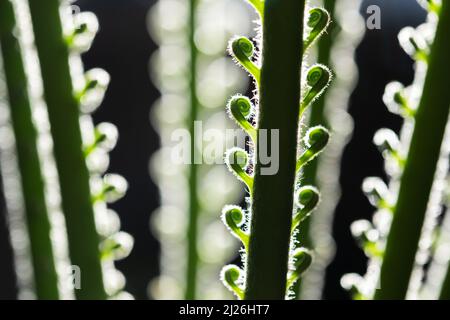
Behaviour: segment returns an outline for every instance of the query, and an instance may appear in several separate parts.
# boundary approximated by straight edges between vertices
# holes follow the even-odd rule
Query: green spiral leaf
[[[397,152],[400,146],[400,142],[397,135],[390,129],[389,129],[384,128],[379,130],[375,133],[373,141],[375,145],[379,148],[381,152],[391,152],[389,153]]]
[[[381,178],[377,177],[367,177],[363,182],[362,189],[372,205],[380,209],[384,209],[393,210],[394,206],[390,200],[391,195],[387,186]]]
[[[386,86],[384,95],[383,96],[383,100],[389,111],[395,114],[398,114],[404,117],[414,117],[416,112],[412,107],[411,107],[405,92],[405,87],[399,82],[393,81]]]
[[[349,291],[350,294],[354,300],[365,300],[366,298],[362,293],[362,288],[364,284],[364,280],[365,280],[362,276],[356,273],[349,273],[344,275],[343,275],[340,281],[341,286],[346,290]]]
[[[121,175],[109,173],[104,175],[103,180],[99,183],[101,183],[100,190],[92,196],[92,202],[101,201],[105,201],[109,203],[112,203],[122,198],[125,194],[128,188],[128,183]]]
[[[332,74],[328,67],[320,64],[316,64],[310,68],[307,72],[306,82],[309,89],[307,89],[304,95],[300,105],[300,118],[308,106],[322,94],[329,85],[332,79]]]
[[[251,59],[254,54],[254,46],[252,42],[247,38],[243,36],[239,36],[234,38],[230,40],[229,49],[230,53],[248,72],[252,75],[259,86],[260,82],[260,69]]]
[[[253,125],[248,121],[249,117],[254,113],[254,107],[251,102],[249,98],[239,95],[235,95],[237,96],[232,97],[228,103],[227,108],[230,117],[234,119],[237,123],[251,138],[254,143],[256,143],[257,136],[257,132]]]
[[[415,29],[411,27],[405,27],[399,32],[398,37],[400,44],[405,51],[407,53],[413,58],[418,61],[422,61],[423,62],[428,63],[430,52],[430,45],[422,35],[422,33]]]
[[[307,50],[313,43],[316,40],[325,32],[331,21],[330,15],[325,9],[321,8],[313,8],[309,11],[309,15],[307,25],[310,29],[309,33],[304,41],[303,52],[306,52]]]
[[[374,136],[373,141],[383,155],[385,157],[390,156],[395,159],[400,167],[404,167],[405,163],[405,157],[401,154],[400,149],[401,144],[399,139],[395,132],[390,129],[383,128],[377,131]]]
[[[90,70],[85,73],[85,82],[83,87],[80,91],[75,93],[75,95],[80,105],[81,111],[84,113],[90,113],[94,111],[102,102],[110,81],[110,77],[108,73],[104,70],[99,68],[95,68]]]
[[[85,52],[89,50],[97,32],[98,32],[99,26],[98,20],[94,14],[90,12],[82,12],[74,15],[73,20],[73,27],[72,31],[70,35],[66,36],[66,42],[68,46],[71,50],[76,52],[81,53]]]
[[[317,206],[320,200],[320,194],[316,187],[310,186],[302,186],[296,194],[296,203],[299,208],[293,218],[292,225],[292,231],[296,229],[298,225],[308,217],[309,217],[312,212]]]
[[[241,269],[235,265],[226,265],[228,266],[224,266],[221,272],[220,277],[224,285],[240,299],[244,299],[244,293],[243,289],[239,286],[238,282],[242,279],[242,275],[243,273]]]
[[[240,240],[244,245],[247,250],[248,247],[249,235],[240,228],[245,222],[245,218],[241,208],[238,206],[234,206],[230,205],[224,207],[222,213],[222,218],[223,222],[234,236]]]
[[[240,180],[244,182],[247,186],[251,195],[253,188],[253,177],[247,174],[246,169],[250,160],[246,151],[240,148],[230,148],[226,153],[225,158],[225,162],[230,171]]]
[[[113,149],[117,142],[118,136],[118,131],[116,126],[110,123],[105,122],[98,124],[94,131],[94,138],[92,142],[84,147],[84,153],[85,157],[89,156],[93,152],[99,148],[104,150],[109,151]]]
[[[125,232],[120,231],[105,239],[101,242],[100,246],[101,260],[120,260],[126,258],[130,253],[134,245],[134,241],[133,237],[129,234]]]
[[[310,161],[314,159],[321,152],[322,152],[328,143],[330,135],[328,130],[322,126],[315,126],[308,130],[305,137],[305,143],[307,148],[299,158],[297,162],[296,168],[297,172],[306,164]]]
[[[305,272],[310,266],[312,262],[313,258],[312,252],[305,248],[297,248],[293,253],[292,257],[294,270],[292,272],[287,282],[287,288],[291,287]]]

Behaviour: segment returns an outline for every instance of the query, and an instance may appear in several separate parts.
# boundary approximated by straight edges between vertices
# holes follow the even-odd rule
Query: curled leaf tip
[[[252,42],[247,38],[243,36],[238,36],[240,37],[233,38],[231,41],[231,51],[234,56],[239,60],[241,60],[248,59],[252,57],[254,53],[254,46]]]
[[[310,186],[305,186],[300,188],[297,194],[296,201],[297,199],[297,204],[299,207],[307,209],[309,211],[313,210],[319,201],[319,192],[316,187]]]
[[[116,144],[118,139],[118,131],[116,126],[111,123],[104,122],[97,125],[94,131],[94,141],[88,145],[84,149],[84,153],[85,157],[89,156],[94,150],[101,149],[108,151],[112,150]]]
[[[254,54],[254,46],[252,42],[247,38],[243,36],[239,36],[231,39],[229,47],[230,54],[252,75],[259,85],[260,79],[260,68],[251,60]]]
[[[243,273],[241,269],[235,265],[226,265],[228,266],[224,266],[221,272],[220,277],[224,285],[240,299],[244,299],[244,292],[242,288],[241,288],[239,284],[242,280],[242,275]]]
[[[249,98],[241,95],[236,95],[229,100],[227,108],[229,114],[237,123],[252,139],[255,144],[257,136],[256,130],[253,126],[248,120],[254,112],[254,107]]]
[[[246,170],[248,166],[249,162],[249,157],[246,151],[240,148],[232,148],[227,151],[225,157],[225,162],[230,171],[238,177],[242,181],[246,184],[251,194],[253,187],[253,178],[247,174]]]
[[[373,140],[374,144],[378,147],[380,151],[384,153],[385,152],[394,153],[398,152],[400,146],[400,142],[398,137],[395,132],[390,129],[383,128],[383,129],[378,130],[375,134]]]
[[[325,127],[321,126],[315,126],[308,130],[308,131],[305,138],[305,144],[310,148],[314,146],[316,150],[321,151],[327,144],[329,140],[329,136],[330,136],[329,132]]]
[[[321,87],[322,89],[328,85],[332,77],[331,71],[328,67],[324,66],[326,65],[316,64],[309,69],[307,73],[307,82],[308,86],[317,88]]]
[[[224,223],[234,236],[238,238],[244,245],[247,249],[248,245],[249,235],[242,230],[241,228],[245,221],[245,217],[242,210],[239,206],[234,206],[230,205],[224,207],[222,211],[222,219]]]
[[[79,53],[86,52],[90,48],[94,38],[98,31],[99,25],[97,17],[91,12],[82,12],[74,15],[73,20],[73,25],[71,33],[66,38],[70,49]]]
[[[361,289],[360,288],[362,287],[364,282],[364,278],[360,275],[356,273],[349,273],[342,276],[340,281],[341,287],[350,292],[352,296],[356,299],[362,299]]]
[[[130,253],[132,249],[134,244],[134,240],[132,236],[125,232],[120,231],[103,240],[100,246],[101,258],[105,260],[120,260],[126,258]]]
[[[390,194],[389,190],[387,186],[381,178],[377,177],[369,177],[363,180],[362,189],[368,198],[371,204],[376,207],[379,208],[391,209],[392,205],[390,205]]]
[[[323,126],[315,126],[308,130],[305,137],[305,144],[307,148],[300,157],[297,161],[296,171],[298,171],[307,163],[315,158],[318,154],[324,150],[329,141],[330,135],[329,131]]]
[[[109,203],[114,202],[122,198],[125,194],[128,188],[128,184],[126,180],[121,175],[108,173],[104,175],[103,180],[103,187],[100,195],[97,196],[98,199],[101,199]]]
[[[351,225],[350,229],[353,236],[357,238],[360,238],[362,235],[367,233],[374,228],[371,222],[367,220],[363,219],[355,221],[351,224]]]
[[[293,269],[287,283],[288,288],[294,284],[306,271],[312,263],[313,259],[313,255],[311,251],[305,248],[299,248],[294,251],[292,255]]]
[[[383,100],[389,111],[395,114],[398,114],[405,117],[410,117],[414,116],[415,112],[411,107],[409,103],[404,85],[397,81],[393,81],[386,86],[385,91],[383,96]]]
[[[304,53],[312,44],[316,40],[325,32],[331,21],[331,17],[326,9],[317,7],[316,8],[312,8],[309,12],[308,20],[307,25],[310,29],[304,41],[304,49],[303,47]]]
[[[105,122],[98,124],[95,130],[96,140],[97,141],[99,146],[109,151],[113,149],[117,142],[118,138],[118,130],[116,126],[114,124],[106,122]]]
[[[81,91],[76,94],[77,97],[80,102],[81,110],[86,113],[89,113],[93,111],[101,104],[110,81],[110,77],[108,73],[104,70],[99,68],[95,68],[86,72],[85,77],[85,81],[84,86]]]
[[[399,32],[398,37],[400,44],[405,51],[407,53],[413,58],[417,60],[417,61],[428,62],[429,55],[430,51],[430,46],[427,42],[425,38],[423,37],[423,33],[418,31],[412,27],[405,27]]]
[[[293,218],[292,226],[292,230],[295,230],[296,227],[309,216],[316,207],[320,200],[320,194],[317,188],[310,186],[302,186],[296,194],[296,203],[299,209]]]
[[[381,256],[382,254],[379,248],[377,243],[380,237],[379,231],[373,226],[371,222],[364,220],[358,220],[353,222],[350,227],[352,235],[356,240],[361,248],[363,249],[367,256],[371,257],[376,256]]]
[[[332,75],[331,70],[327,67],[321,64],[317,64],[308,69],[306,79],[307,86],[309,87],[306,91],[300,105],[300,118],[308,106],[315,100],[320,97],[325,90],[329,85],[332,79]]]
[[[308,268],[311,264],[313,257],[312,252],[309,250],[305,248],[299,248],[294,251],[293,255],[295,271],[299,275],[303,274]]]

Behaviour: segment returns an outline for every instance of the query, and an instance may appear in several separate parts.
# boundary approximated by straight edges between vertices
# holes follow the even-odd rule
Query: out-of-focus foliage
[[[448,8],[445,4],[441,9],[440,1],[421,1],[429,12],[428,21],[415,29],[410,27],[404,28],[399,35],[399,40],[404,50],[416,60],[416,75],[413,84],[406,88],[400,82],[393,82],[387,85],[383,99],[390,111],[404,118],[404,123],[399,137],[390,129],[380,129],[375,135],[373,140],[383,154],[386,172],[389,178],[389,186],[381,178],[371,177],[365,180],[362,187],[372,205],[378,209],[371,222],[364,220],[354,222],[351,229],[353,234],[369,259],[368,270],[364,277],[356,274],[345,275],[342,279],[342,285],[351,291],[355,299],[363,299],[380,298],[415,298],[432,297],[437,298],[439,290],[432,292],[430,284],[436,285],[436,277],[441,277],[426,265],[429,261],[434,239],[438,230],[445,231],[445,224],[439,228],[439,217],[442,213],[443,197],[448,169],[449,145],[440,141],[448,142],[448,133],[444,134],[445,125],[447,121],[449,100],[446,95],[441,91],[436,83],[443,80],[438,78],[437,70],[448,67],[439,60],[443,58],[441,50],[446,50],[448,43],[443,31],[448,22]],[[411,238],[407,248],[400,249],[397,238],[401,236],[398,223],[395,230],[390,233],[392,221],[400,219],[414,221],[415,225],[402,225],[400,229]],[[426,155],[423,150],[417,150],[415,143],[426,141],[430,135],[437,139],[429,144],[433,151]],[[401,266],[395,262],[395,270],[387,269],[393,266],[393,255],[403,259]],[[429,119],[433,113],[439,114],[440,123],[430,123]],[[386,245],[391,247],[389,262],[384,265]],[[382,279],[390,277],[398,281],[380,283],[380,271]],[[416,211],[405,210],[405,201],[409,202]],[[408,290],[401,293],[405,276]],[[415,259],[409,259],[409,252],[415,252]],[[421,162],[420,173],[414,169]],[[427,273],[426,282],[424,286],[424,273]],[[408,270],[409,262],[414,267]],[[423,189],[425,193],[415,194]],[[430,180],[430,190],[426,189]],[[422,204],[426,205],[422,213]],[[402,274],[401,280],[396,274]],[[420,239],[415,240],[416,233]],[[428,137],[423,136],[424,131]]]
[[[153,107],[151,121],[160,134],[161,148],[153,157],[150,168],[151,174],[160,187],[161,206],[152,217],[151,228],[159,237],[161,244],[161,276],[149,283],[149,296],[160,299],[179,299],[183,298],[214,299],[229,297],[220,283],[219,272],[222,264],[231,259],[235,243],[227,236],[226,229],[217,218],[223,203],[238,200],[241,195],[236,185],[223,166],[217,165],[223,162],[224,146],[232,144],[233,136],[227,136],[226,130],[234,128],[226,121],[226,114],[222,108],[230,94],[236,90],[245,91],[247,87],[246,79],[225,56],[226,40],[233,33],[250,32],[250,13],[239,0],[225,1],[200,0],[196,1],[172,0],[160,0],[150,11],[148,17],[150,33],[159,46],[151,59],[150,65],[151,75],[162,95]],[[186,163],[176,159],[177,146],[183,137],[190,143],[194,154],[188,154]]]
[[[55,262],[58,272],[60,297],[65,298],[131,298],[130,294],[124,292],[125,278],[114,266],[114,261],[127,257],[133,245],[133,238],[128,234],[120,231],[120,221],[116,213],[106,205],[120,199],[127,189],[127,183],[120,175],[106,173],[109,163],[108,152],[114,148],[118,135],[116,127],[108,122],[94,126],[90,113],[101,104],[109,81],[109,76],[104,70],[94,69],[84,73],[80,54],[89,49],[98,29],[98,21],[93,13],[75,11],[68,1],[61,2],[48,0],[37,3],[20,0],[10,0],[14,5],[14,15],[17,21],[18,39],[22,50],[16,53],[24,58],[25,88],[21,88],[29,93],[32,116],[30,120],[36,127],[36,141],[28,141],[37,145],[45,187],[45,197],[51,228],[50,233],[39,237],[50,236],[55,253]],[[14,140],[21,141],[10,136],[8,147],[2,150],[2,174],[5,184],[14,196],[8,197],[8,206],[11,238],[16,254],[16,264],[21,298],[33,297],[39,283],[33,280],[33,269],[29,262],[30,257],[27,248],[40,241],[33,233],[28,233],[25,226],[31,216],[19,212],[28,209],[20,203],[30,196],[28,189],[23,188],[17,180],[26,170],[16,171],[14,162],[16,150]],[[11,122],[17,120],[2,109],[3,131],[8,132]],[[14,99],[9,99],[10,108],[18,108]],[[25,125],[24,121],[12,125],[19,128]],[[53,30],[47,34],[47,25]],[[19,153],[19,163],[23,154]],[[7,80],[6,86],[13,83]]]

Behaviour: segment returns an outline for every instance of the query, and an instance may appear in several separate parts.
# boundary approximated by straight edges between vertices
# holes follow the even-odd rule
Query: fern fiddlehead
[[[298,226],[310,215],[319,201],[319,193],[314,187],[304,186],[295,191],[296,176],[300,177],[302,168],[325,148],[329,139],[329,131],[321,126],[312,127],[305,135],[304,145],[300,143],[303,149],[297,158],[297,135],[299,128],[299,121],[308,107],[320,96],[329,84],[331,77],[330,69],[322,65],[314,65],[307,70],[303,88],[299,75],[302,65],[303,55],[315,40],[325,31],[330,19],[328,13],[324,9],[314,8],[309,11],[306,38],[303,38],[303,13],[305,9],[304,3],[287,1],[283,3],[275,1],[261,1],[264,10],[258,10],[262,24],[262,39],[255,40],[260,47],[255,48],[252,42],[243,36],[230,40],[230,53],[236,60],[254,79],[257,91],[255,99],[257,105],[253,106],[248,98],[237,96],[231,99],[228,107],[230,115],[251,138],[251,154],[241,149],[230,149],[225,156],[227,161],[232,155],[235,161],[241,159],[241,164],[228,165],[231,171],[246,184],[249,196],[247,200],[248,207],[244,209],[233,206],[225,206],[224,211],[230,218],[233,211],[240,212],[238,222],[247,221],[239,225],[235,221],[223,220],[234,235],[241,239],[244,246],[244,271],[237,266],[226,266],[222,273],[223,283],[241,299],[283,299],[290,296],[292,286],[312,263],[312,253],[306,249],[297,247],[295,235]],[[279,145],[275,150],[275,156],[281,164],[277,171],[271,174],[265,173],[265,159],[259,153],[260,149],[267,149],[267,140],[270,146]],[[249,122],[245,115],[255,113],[254,122]],[[247,170],[249,160],[252,171]],[[279,24],[281,18],[287,23]],[[256,49],[261,51],[255,54]]]
[[[349,139],[352,128],[352,121],[346,110],[351,92],[356,83],[356,77],[357,71],[354,59],[354,52],[363,32],[363,21],[358,12],[359,0],[328,0],[322,2],[324,8],[332,19],[326,31],[317,43],[317,59],[319,64],[328,65],[333,69],[334,75],[332,83],[325,93],[315,101],[307,116],[309,127],[322,125],[330,129],[332,139],[323,154],[316,160],[310,162],[303,170],[302,183],[309,185],[316,185],[321,191],[324,196],[318,206],[314,215],[303,222],[297,236],[300,243],[314,250],[315,258],[308,272],[303,277],[301,283],[297,283],[298,289],[294,289],[300,299],[320,299],[325,281],[325,270],[335,251],[333,239],[331,235],[334,212],[340,196],[339,175],[335,174],[340,170],[340,159],[345,145]]]

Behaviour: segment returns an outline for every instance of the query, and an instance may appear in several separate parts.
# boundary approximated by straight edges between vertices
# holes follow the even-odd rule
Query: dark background
[[[122,174],[130,184],[126,197],[111,206],[120,214],[123,230],[130,233],[135,239],[134,249],[128,258],[117,263],[117,267],[124,273],[127,279],[126,289],[138,299],[147,299],[147,283],[159,273],[159,245],[149,228],[149,216],[159,205],[158,189],[148,175],[148,162],[152,153],[159,148],[159,138],[149,121],[149,112],[153,102],[160,95],[149,79],[148,61],[156,46],[148,34],[146,23],[147,11],[156,0],[86,0],[74,2],[83,10],[93,11],[98,17],[101,29],[90,51],[83,56],[86,69],[97,67],[103,68],[110,73],[112,80],[104,102],[94,115],[95,122],[107,121],[114,123],[118,127],[120,134],[118,144],[111,154],[110,172]],[[425,20],[425,13],[414,0],[364,1],[361,10],[364,17],[368,5],[375,4],[382,8],[382,30],[368,30],[356,53],[360,76],[359,82],[351,98],[349,110],[355,122],[354,134],[344,153],[341,172],[342,198],[337,208],[333,232],[337,243],[337,254],[328,269],[325,293],[325,299],[348,299],[347,293],[340,287],[339,280],[342,275],[349,272],[365,273],[366,261],[363,253],[356,245],[349,231],[350,222],[362,218],[370,218],[374,211],[361,191],[362,180],[368,176],[384,176],[382,157],[372,143],[373,134],[381,127],[388,127],[398,131],[401,125],[400,118],[389,113],[382,103],[384,88],[389,81],[397,80],[409,85],[413,78],[412,60],[398,46],[397,35],[402,26],[417,25]],[[16,297],[15,280],[8,237],[6,230],[4,200],[0,193],[0,299],[12,299]]]

